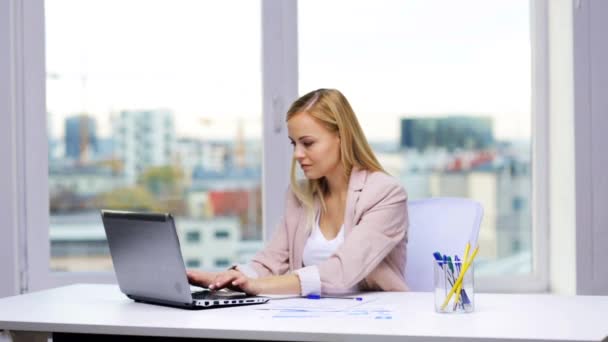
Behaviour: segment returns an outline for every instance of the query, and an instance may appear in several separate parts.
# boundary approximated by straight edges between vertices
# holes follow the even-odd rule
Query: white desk
[[[385,305],[394,307],[391,319],[376,319],[369,317],[276,318],[260,305],[193,311],[136,303],[126,298],[115,285],[81,284],[0,299],[0,329],[16,332],[16,337],[45,337],[54,332],[100,334],[266,340],[317,341],[449,341],[491,340],[496,341],[599,341],[608,337],[608,297],[577,296],[476,294],[476,312],[469,314],[436,314],[433,309],[432,293],[375,293],[374,305]],[[23,332],[45,332],[46,334],[28,334]]]

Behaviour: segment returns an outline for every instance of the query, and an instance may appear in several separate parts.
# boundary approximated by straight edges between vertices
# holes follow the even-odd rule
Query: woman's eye
[[[305,147],[309,147],[314,143],[312,142],[303,142],[303,144]]]

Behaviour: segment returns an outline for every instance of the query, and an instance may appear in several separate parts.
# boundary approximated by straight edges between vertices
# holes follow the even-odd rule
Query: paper
[[[330,298],[314,299],[286,297],[274,297],[267,303],[256,308],[260,312],[266,317],[278,319],[304,319],[327,318],[360,319],[389,320],[393,319],[395,311],[390,307],[375,304],[376,297],[370,296],[364,296],[362,301]]]
[[[351,299],[324,298],[318,299],[274,297],[267,303],[259,308],[259,310],[287,310],[305,312],[343,312],[366,304],[376,299],[372,297],[363,297],[362,301]]]

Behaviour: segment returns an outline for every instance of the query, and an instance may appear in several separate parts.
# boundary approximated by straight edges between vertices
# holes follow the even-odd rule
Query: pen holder
[[[474,311],[474,265],[472,262],[465,272],[461,282],[460,291],[460,295],[455,291],[451,291],[463,270],[464,263],[460,261],[440,262],[433,260],[434,268],[434,292],[435,310],[439,313],[468,313]],[[449,296],[449,300],[444,307],[444,303]]]

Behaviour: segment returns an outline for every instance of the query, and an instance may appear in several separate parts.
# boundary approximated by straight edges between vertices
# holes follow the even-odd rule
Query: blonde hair
[[[336,133],[340,138],[340,159],[345,172],[345,176],[348,180],[354,167],[374,172],[378,171],[385,172],[375,156],[346,97],[339,91],[335,89],[319,89],[308,93],[295,101],[288,110],[286,117],[287,121],[296,115],[305,112],[313,117],[331,132]],[[309,221],[314,219],[314,200],[318,197],[325,212],[326,206],[322,196],[330,192],[327,181],[324,177],[315,180],[309,179],[301,185],[296,178],[297,162],[294,156],[291,167],[291,186],[294,194],[307,210]]]

